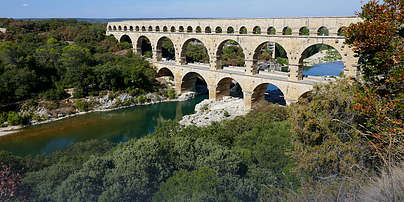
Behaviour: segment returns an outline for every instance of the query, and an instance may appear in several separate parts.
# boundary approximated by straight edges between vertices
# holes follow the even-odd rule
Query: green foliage
[[[13,111],[10,111],[8,114],[7,120],[9,125],[18,125],[22,123],[22,119],[19,114]]]
[[[209,62],[209,58],[206,47],[201,43],[195,42],[189,42],[186,48],[186,54],[185,52],[186,60],[187,62],[192,63],[196,62],[207,63]]]
[[[75,105],[81,112],[84,112],[89,110],[89,104],[84,100],[76,100]]]
[[[141,95],[137,97],[137,103],[143,104],[144,103],[147,101],[146,97],[143,95]]]
[[[131,49],[132,48],[132,44],[127,42],[122,42],[118,44],[118,49],[121,50]]]

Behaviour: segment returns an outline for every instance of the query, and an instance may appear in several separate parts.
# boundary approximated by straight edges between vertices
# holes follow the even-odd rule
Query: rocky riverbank
[[[330,62],[336,62],[341,60],[342,59],[340,55],[336,50],[331,49],[329,50],[323,50],[307,58],[303,61],[305,66],[313,66],[319,64]]]
[[[232,119],[238,116],[246,115],[249,111],[244,109],[243,99],[230,97],[224,97],[223,100],[217,101],[205,100],[198,104],[195,108],[195,114],[184,116],[180,122],[181,125],[184,126],[195,125],[199,127],[209,125],[213,122],[218,122],[227,119]]]
[[[195,98],[196,93],[192,92],[181,94],[178,98],[172,99],[154,93],[150,93],[146,95],[132,96],[126,93],[118,94],[112,96],[109,95],[94,97],[93,96],[81,99],[69,99],[57,104],[58,108],[47,103],[40,103],[29,106],[23,106],[21,111],[17,113],[22,117],[30,116],[29,122],[25,125],[9,126],[8,122],[2,123],[7,127],[0,127],[0,136],[11,134],[17,132],[25,127],[32,125],[38,125],[60,120],[93,112],[102,112],[111,111],[143,105],[149,105],[163,102],[186,101]]]

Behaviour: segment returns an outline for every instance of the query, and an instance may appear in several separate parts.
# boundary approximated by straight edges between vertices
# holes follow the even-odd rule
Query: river
[[[18,133],[0,137],[0,150],[6,150],[11,152],[16,155],[24,156],[25,155],[46,154],[66,148],[76,142],[94,139],[104,139],[115,143],[126,142],[134,138],[139,138],[153,132],[155,127],[159,125],[163,120],[172,119],[180,119],[185,115],[194,113],[195,105],[208,97],[206,96],[198,96],[197,98],[183,102],[169,102],[143,106],[138,106],[130,108],[108,112],[95,112],[50,123],[37,126],[32,126],[25,129]]]
[[[337,61],[339,62],[334,62],[318,64],[311,67],[309,69],[303,70],[303,75],[314,76],[339,76],[342,71],[343,73],[344,69],[344,63],[341,61]]]

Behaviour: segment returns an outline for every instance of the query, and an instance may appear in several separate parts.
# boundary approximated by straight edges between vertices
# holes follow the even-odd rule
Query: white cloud
[[[22,4],[23,7],[28,7],[30,5],[27,3]]]

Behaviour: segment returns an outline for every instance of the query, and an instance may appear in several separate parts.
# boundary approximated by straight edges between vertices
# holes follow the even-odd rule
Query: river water
[[[115,143],[124,142],[134,138],[139,138],[153,132],[155,127],[159,125],[163,120],[172,119],[180,119],[185,115],[194,113],[195,106],[208,96],[198,96],[197,98],[184,102],[169,102],[143,106],[138,106],[130,108],[108,112],[95,112],[50,123],[27,128],[18,133],[6,136],[0,137],[0,150],[7,150],[19,156],[41,154],[48,154],[54,151],[63,149],[76,142],[94,139],[104,139]]]
[[[344,63],[341,61],[337,61],[339,62],[324,63],[315,65],[306,70],[303,70],[303,75],[314,76],[339,76],[340,73],[344,71]]]

